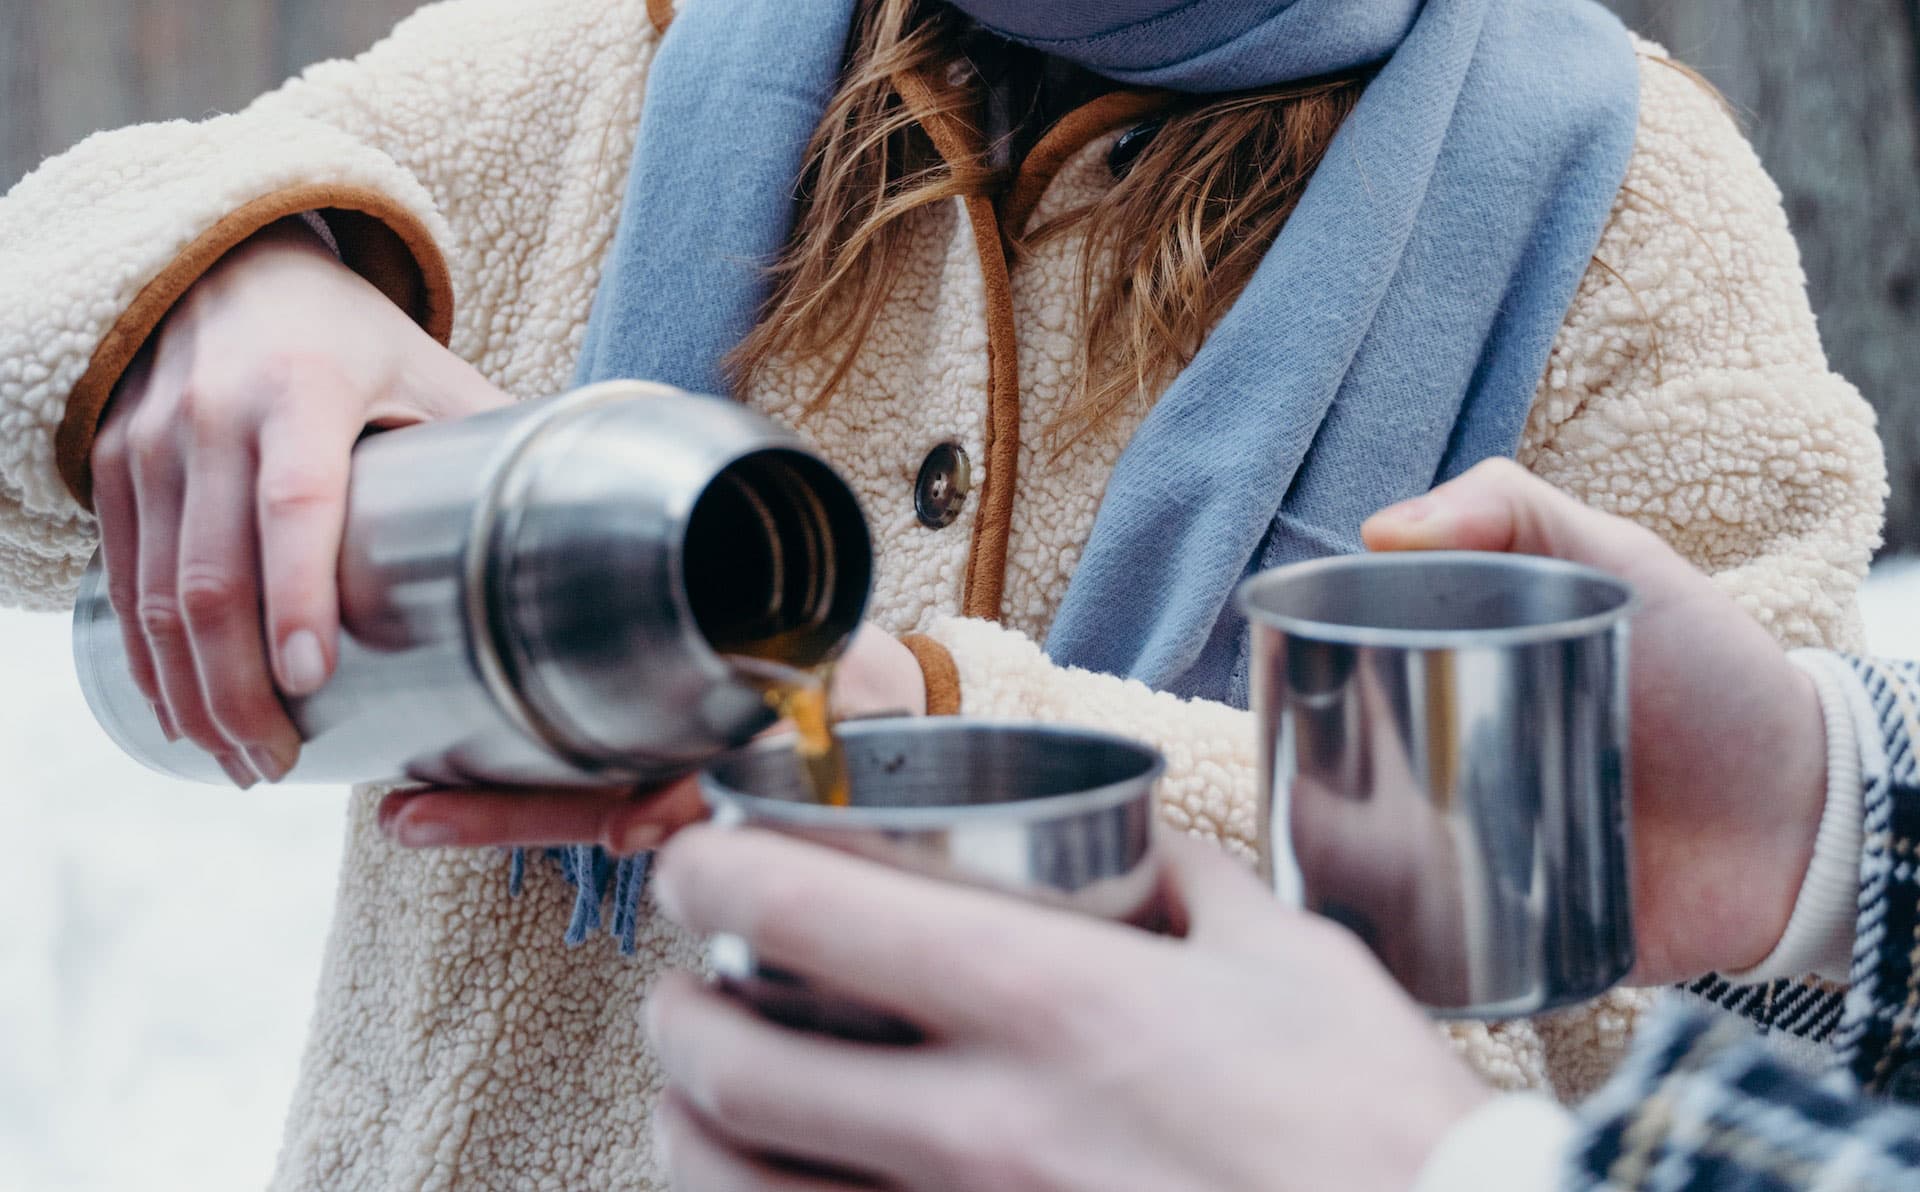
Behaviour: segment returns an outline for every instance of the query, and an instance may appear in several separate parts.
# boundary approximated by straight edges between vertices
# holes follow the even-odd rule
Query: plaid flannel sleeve
[[[1872,1192],[1920,1189],[1920,1010],[1920,758],[1920,664],[1850,659],[1881,747],[1862,773],[1865,786],[1860,904],[1849,990],[1798,983],[1693,990],[1768,1027],[1829,1042],[1837,1065],[1826,1077],[1807,1076],[1755,1042],[1748,1025],[1695,1012],[1669,1014],[1648,1030],[1617,1077],[1582,1110],[1583,1131],[1571,1157],[1568,1185],[1580,1191],[1773,1192],[1832,1188]]]
[[[1647,1029],[1617,1077],[1584,1107],[1565,1186],[1579,1192],[1901,1192],[1920,1188],[1920,1109],[1866,1095],[1838,1072],[1822,1080],[1791,1067],[1753,1038],[1749,1027],[1733,1019],[1688,1009],[1663,1016]]]
[[[1863,823],[1862,884],[1854,953],[1843,1017],[1832,1039],[1839,1059],[1865,1090],[1920,1103],[1920,1041],[1914,1030],[1920,1023],[1920,762],[1915,748],[1920,739],[1920,663],[1859,659],[1852,662],[1878,723],[1885,752],[1868,774]]]

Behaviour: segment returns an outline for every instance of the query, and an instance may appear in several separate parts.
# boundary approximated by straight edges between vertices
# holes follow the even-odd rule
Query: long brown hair
[[[1084,227],[1081,272],[1084,329],[1079,386],[1053,429],[1067,443],[1109,421],[1130,403],[1147,401],[1190,360],[1213,325],[1233,302],[1294,208],[1337,131],[1357,101],[1365,78],[1352,77],[1225,96],[1177,97],[1164,112],[1162,125],[1117,184],[1092,204],[1029,231],[1008,247],[1016,253]],[[825,354],[835,363],[814,399],[824,403],[843,382],[898,277],[909,238],[905,216],[937,202],[996,193],[1006,178],[982,161],[944,161],[919,121],[930,113],[910,111],[895,91],[894,77],[912,71],[931,82],[935,113],[974,123],[979,98],[964,67],[964,19],[949,5],[928,0],[862,0],[841,82],[809,146],[794,234],[773,269],[774,289],[759,324],[728,361],[736,381],[749,384],[777,355],[790,350]]]

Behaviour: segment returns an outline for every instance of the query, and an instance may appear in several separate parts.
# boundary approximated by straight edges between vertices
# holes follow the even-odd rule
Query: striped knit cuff
[[[1859,681],[1841,657],[1820,650],[1798,650],[1789,655],[1791,662],[1815,682],[1825,723],[1827,750],[1827,792],[1814,852],[1787,927],[1773,951],[1753,968],[1724,976],[1743,985],[1813,974],[1844,984],[1850,969],[1859,904],[1863,803],[1861,740],[1877,730],[1871,720],[1862,725],[1856,714],[1865,704],[1854,696]]]

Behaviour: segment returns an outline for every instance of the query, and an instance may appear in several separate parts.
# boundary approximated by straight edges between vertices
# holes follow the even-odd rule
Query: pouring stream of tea
[[[736,673],[759,686],[773,711],[792,723],[797,734],[796,753],[814,799],[827,806],[850,806],[850,785],[843,747],[834,730],[829,695],[833,663],[809,669],[794,668],[764,659],[735,655],[726,660]]]

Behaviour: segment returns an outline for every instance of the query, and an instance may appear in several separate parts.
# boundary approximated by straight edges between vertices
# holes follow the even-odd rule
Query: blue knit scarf
[[[1140,679],[1159,689],[1245,705],[1248,637],[1230,596],[1245,575],[1290,561],[1356,549],[1364,517],[1516,446],[1551,346],[1608,218],[1635,140],[1639,72],[1626,31],[1597,4],[1575,0],[952,0],[992,32],[1126,83],[1210,94],[1290,82],[1376,64],[1380,67],[1273,246],[1195,358],[1159,398],[1114,469],[1095,523],[1045,646],[1055,662]],[[751,328],[770,291],[766,268],[787,241],[804,150],[836,84],[857,0],[685,0],[653,57],[623,210],[590,318],[577,379],[649,378],[720,396],[730,392],[721,361]],[[644,870],[578,849],[562,855],[582,898],[573,936],[598,921],[601,895],[614,886],[618,932],[630,942]]]

